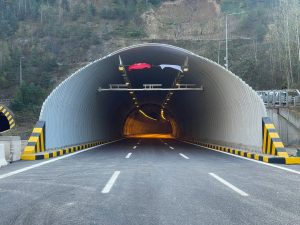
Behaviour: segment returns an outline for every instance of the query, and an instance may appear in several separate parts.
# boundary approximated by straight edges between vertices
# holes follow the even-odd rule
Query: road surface
[[[293,167],[294,172],[287,171],[251,161],[170,139],[125,139],[118,142],[94,148],[65,157],[61,157],[46,161],[22,162],[15,163],[0,169],[0,224],[40,225],[45,224],[69,225],[81,224],[118,225],[195,225],[202,224],[207,225],[226,224],[230,225],[253,224],[288,224],[293,225],[300,224],[300,178],[299,167]]]

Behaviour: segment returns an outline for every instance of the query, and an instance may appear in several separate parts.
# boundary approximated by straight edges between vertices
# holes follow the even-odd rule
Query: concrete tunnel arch
[[[123,137],[124,122],[134,107],[131,97],[127,92],[97,92],[98,87],[107,87],[111,84],[119,84],[124,83],[122,76],[118,71],[119,61],[119,54],[122,58],[125,65],[141,62],[147,62],[154,65],[163,64],[175,64],[182,65],[187,56],[189,60],[189,72],[183,77],[183,83],[193,83],[204,87],[204,92],[176,92],[168,105],[168,109],[174,116],[173,121],[179,129],[175,132],[176,138],[182,138],[195,139],[205,142],[249,149],[261,150],[262,143],[261,126],[262,117],[267,115],[263,102],[253,89],[238,77],[218,64],[208,59],[181,48],[169,45],[152,43],[136,45],[121,49],[91,63],[75,72],[52,91],[43,104],[39,119],[46,122],[46,132],[45,137],[47,149],[68,146],[100,140],[113,140]],[[129,75],[133,87],[140,87],[144,84],[155,83],[160,83],[169,88],[175,77],[174,70],[154,70],[135,72]],[[146,93],[136,94],[140,104],[152,104],[161,105],[166,93]]]

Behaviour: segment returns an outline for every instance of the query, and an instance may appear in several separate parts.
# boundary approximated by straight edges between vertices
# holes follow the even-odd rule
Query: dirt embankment
[[[220,7],[215,0],[178,0],[176,1],[171,1],[163,3],[158,9],[151,9],[144,13],[142,17],[145,23],[145,29],[147,34],[150,39],[170,39],[174,40],[187,39],[193,40],[200,39],[217,38],[221,35],[223,25],[222,22],[222,17]]]

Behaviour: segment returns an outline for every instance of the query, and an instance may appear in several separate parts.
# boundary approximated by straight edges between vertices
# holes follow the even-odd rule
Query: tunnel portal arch
[[[121,84],[125,82],[118,70],[119,64],[119,56],[121,56],[124,64],[128,65],[139,62],[146,62],[154,65],[165,64],[182,65],[187,57],[189,70],[183,78],[182,82],[203,85],[205,91],[176,92],[166,108],[175,115],[178,131],[174,135],[178,138],[185,138],[201,140],[209,143],[224,144],[228,146],[237,147],[261,149],[262,142],[261,131],[261,120],[266,114],[266,110],[262,101],[255,91],[237,76],[211,60],[197,55],[187,50],[169,45],[152,43],[136,45],[121,49],[91,63],[77,71],[56,87],[43,103],[39,119],[46,122],[46,148],[54,148],[99,140],[110,140],[117,139],[123,136],[123,124],[135,104],[128,92],[97,92],[98,87],[107,87],[111,84]],[[170,87],[176,75],[173,70],[160,70],[155,68],[150,70],[135,71],[128,74],[132,87],[140,87],[144,84],[155,83],[161,84],[165,87]],[[161,92],[154,92],[148,93],[142,92],[135,94],[140,105],[151,102],[157,105],[161,105],[167,93]]]

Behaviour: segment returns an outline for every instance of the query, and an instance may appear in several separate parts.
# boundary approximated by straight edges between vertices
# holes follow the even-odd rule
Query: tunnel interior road
[[[79,70],[59,85],[46,99],[41,110],[40,119],[46,122],[46,148],[54,148],[100,140],[112,140],[117,139],[127,134],[156,133],[170,134],[176,138],[184,138],[195,139],[210,143],[221,144],[234,147],[252,148],[261,149],[261,120],[266,114],[265,106],[255,91],[239,78],[214,62],[177,47],[161,44],[142,44],[122,49],[94,62]],[[97,88],[108,88],[110,84],[124,84],[124,76],[118,71],[120,56],[124,65],[129,65],[140,62],[144,62],[154,65],[164,64],[183,65],[188,57],[188,70],[180,80],[180,84],[193,84],[204,87],[204,91],[173,91],[170,99],[164,106],[164,116],[168,122],[164,122],[160,115],[162,104],[166,101],[167,91],[137,91],[133,93],[117,91],[103,92],[98,93]],[[169,68],[163,70],[156,65],[149,69],[126,72],[132,88],[142,88],[144,84],[161,84],[163,88],[170,88],[179,72]],[[155,121],[151,121],[139,112],[141,110]]]

